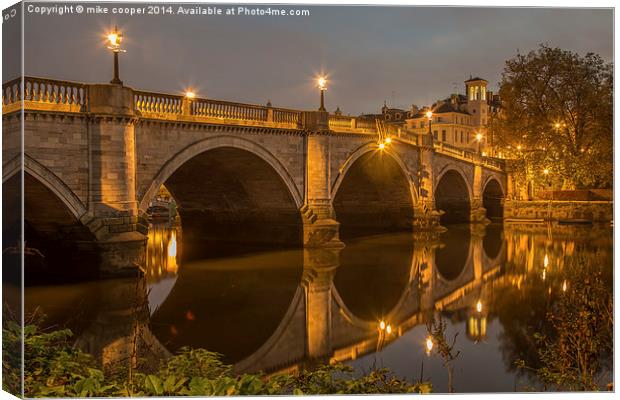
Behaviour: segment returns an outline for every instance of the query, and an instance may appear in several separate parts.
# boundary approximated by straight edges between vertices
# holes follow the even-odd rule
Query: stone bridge
[[[250,243],[267,243],[312,248],[342,246],[340,239],[360,234],[408,229],[436,230],[451,222],[483,222],[502,217],[503,200],[513,189],[502,161],[474,153],[433,143],[429,135],[418,136],[396,129],[385,129],[377,122],[359,118],[332,115],[323,111],[304,111],[139,91],[120,85],[79,83],[27,77],[3,84],[3,183],[6,194],[13,193],[16,202],[22,178],[25,190],[26,235],[32,235],[31,243],[47,243],[51,251],[68,246],[95,249],[101,260],[99,274],[121,274],[132,270],[143,261],[146,226],[144,218],[147,207],[163,184],[171,192],[177,203],[187,241],[222,240]],[[19,223],[16,214],[9,223]]]

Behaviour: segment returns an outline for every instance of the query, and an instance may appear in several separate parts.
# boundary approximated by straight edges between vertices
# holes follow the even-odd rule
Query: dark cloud
[[[129,87],[164,92],[179,92],[189,85],[196,86],[201,96],[263,104],[270,98],[274,105],[306,109],[315,108],[317,100],[311,77],[321,70],[328,72],[331,79],[326,99],[329,110],[339,107],[350,114],[377,111],[385,99],[397,106],[428,103],[453,91],[455,86],[462,92],[463,81],[471,74],[485,77],[494,89],[499,81],[505,60],[513,56],[518,48],[522,53],[534,49],[542,42],[582,53],[595,52],[611,62],[613,55],[613,11],[609,9],[492,8],[283,6],[287,8],[308,8],[311,15],[306,17],[146,16],[41,16],[25,13],[25,72],[30,75],[89,82],[105,82],[111,77],[111,58],[102,41],[102,32],[117,23],[125,33],[127,53],[121,55],[121,77]],[[176,12],[179,4],[170,4]]]

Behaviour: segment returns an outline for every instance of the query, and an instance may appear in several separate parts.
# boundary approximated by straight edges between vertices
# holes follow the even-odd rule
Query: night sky
[[[613,55],[613,13],[611,9],[444,8],[351,6],[347,7],[294,5],[276,7],[310,9],[310,16],[289,17],[205,16],[145,16],[85,15],[41,16],[25,13],[25,74],[30,75],[93,83],[111,80],[112,56],[103,43],[103,32],[117,24],[124,33],[126,53],[121,54],[121,78],[128,87],[177,94],[189,86],[195,87],[199,96],[227,100],[264,104],[269,98],[274,106],[313,110],[317,105],[317,95],[312,78],[322,70],[330,76],[325,106],[332,112],[337,105],[347,114],[377,112],[386,99],[389,106],[408,107],[412,104],[424,105],[447,96],[456,89],[463,93],[463,82],[471,75],[487,78],[491,90],[496,90],[505,61],[519,52],[527,52],[544,43],[581,53],[594,52],[611,62]],[[175,13],[180,4],[170,4]]]

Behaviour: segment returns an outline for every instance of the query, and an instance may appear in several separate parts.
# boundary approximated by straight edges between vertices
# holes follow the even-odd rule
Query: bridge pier
[[[303,245],[308,248],[339,247],[344,246],[339,237],[339,224],[335,218],[335,214],[332,204],[332,197],[330,179],[330,140],[328,128],[328,113],[321,111],[316,112],[305,112],[303,124],[308,131],[305,144],[306,156],[306,198],[305,203],[301,210],[303,219]]]
[[[90,169],[89,174],[89,190],[88,213],[82,220],[90,229],[97,239],[97,246],[102,253],[100,269],[100,274],[104,276],[134,275],[138,273],[138,267],[144,263],[146,247],[147,229],[140,221],[138,213],[138,203],[136,193],[136,165],[134,99],[132,89],[117,85],[97,84],[88,87],[90,101],[89,105],[90,119],[88,137]]]
[[[418,196],[417,203],[414,207],[414,212],[413,231],[434,231],[441,232],[447,229],[440,225],[440,218],[443,212],[436,209],[434,198],[434,184],[433,161],[435,150],[427,134],[419,137],[421,144],[419,152],[418,175]]]
[[[470,214],[470,223],[477,223],[488,224],[491,222],[487,217],[486,209],[483,204],[483,193],[482,170],[482,161],[480,155],[475,155],[474,160],[473,191],[470,205],[471,209]]]
[[[306,355],[311,359],[316,360],[328,358],[333,351],[331,338],[332,328],[331,323],[332,319],[331,310],[333,279],[339,263],[339,254],[341,249],[337,248],[330,249],[304,249],[304,267],[302,281],[305,291],[306,313]]]

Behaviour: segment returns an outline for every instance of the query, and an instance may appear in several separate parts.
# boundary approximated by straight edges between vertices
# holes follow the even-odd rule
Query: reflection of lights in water
[[[482,316],[483,317],[477,316],[471,316],[468,320],[467,329],[467,333],[468,337],[478,342],[486,337],[486,333],[487,325],[486,317]]]
[[[426,339],[425,343],[426,347],[426,353],[429,355],[433,348],[433,341],[431,337],[429,335]]]
[[[549,263],[549,259],[547,254],[545,254],[543,264],[545,269],[547,267]]]
[[[546,278],[546,270],[543,270],[542,275],[542,280],[544,281]]]
[[[176,273],[178,269],[178,266],[176,261],[177,249],[176,230],[172,230],[168,245],[167,251],[167,255],[166,270],[173,273]]]
[[[152,316],[165,300],[174,287],[178,270],[177,257],[179,252],[176,228],[159,225],[155,225],[150,228],[148,234],[146,265],[146,276],[149,293],[149,311]]]
[[[478,300],[477,304],[476,305],[476,309],[478,313],[479,311],[479,314],[482,310],[482,304],[481,300]]]
[[[189,311],[186,311],[186,315],[185,316],[188,321],[193,321],[195,320],[195,316],[191,310],[187,310]]]
[[[567,288],[567,282],[568,281],[564,280],[562,286],[562,291],[566,292]]]

